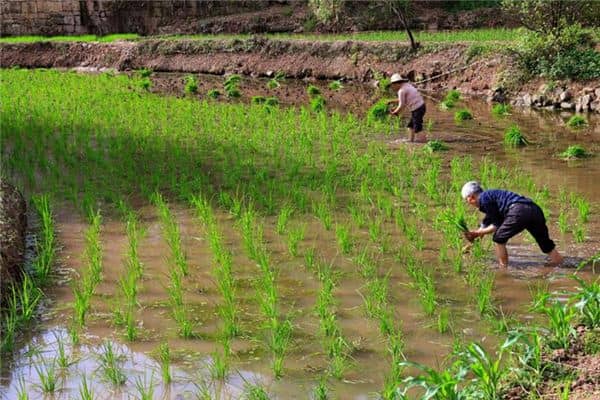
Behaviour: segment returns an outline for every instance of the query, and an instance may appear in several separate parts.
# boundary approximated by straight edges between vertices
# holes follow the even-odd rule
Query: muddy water
[[[305,268],[303,254],[313,246],[319,259],[333,264],[338,283],[335,294],[342,333],[352,345],[351,359],[342,381],[329,381],[335,399],[375,399],[374,393],[382,389],[390,361],[376,322],[365,317],[363,305],[364,282],[353,259],[339,254],[334,231],[326,231],[316,218],[292,219],[290,225],[306,224],[306,235],[300,246],[300,257],[290,257],[284,238],[275,232],[276,219],[265,219],[265,238],[279,274],[277,283],[283,311],[293,316],[294,332],[293,343],[285,360],[285,377],[274,381],[270,366],[270,355],[264,344],[254,284],[259,269],[246,255],[239,232],[230,214],[218,213],[218,225],[233,256],[233,270],[236,278],[242,336],[232,341],[233,367],[225,382],[213,381],[209,373],[212,352],[220,348],[217,339],[220,325],[217,309],[220,299],[214,280],[212,255],[204,227],[189,208],[173,204],[173,212],[179,224],[191,274],[184,278],[184,302],[195,323],[196,339],[179,340],[168,302],[169,249],[163,237],[156,210],[151,206],[138,209],[145,231],[138,251],[144,268],[139,291],[140,306],[135,315],[141,334],[140,339],[132,343],[125,341],[123,328],[112,325],[112,312],[118,305],[118,281],[124,270],[127,236],[122,222],[107,215],[103,221],[101,238],[103,249],[103,278],[93,299],[91,315],[80,345],[72,345],[67,331],[72,314],[73,293],[69,284],[59,283],[46,292],[52,303],[47,307],[42,324],[22,346],[12,362],[4,363],[0,385],[1,398],[14,399],[22,384],[32,398],[66,399],[78,397],[82,377],[86,376],[98,399],[137,398],[136,383],[146,386],[154,384],[155,398],[188,399],[206,390],[214,398],[240,398],[246,383],[261,383],[277,399],[306,399],[328,364],[319,335],[319,322],[313,309],[320,285],[314,273]],[[448,142],[451,148],[443,157],[472,154],[475,159],[484,154],[506,166],[518,166],[533,176],[536,184],[545,185],[555,194],[562,187],[583,195],[594,204],[585,244],[575,244],[571,235],[561,235],[551,214],[549,227],[560,248],[574,263],[600,250],[600,220],[596,216],[600,201],[600,157],[566,163],[554,156],[570,144],[580,144],[593,153],[600,153],[600,122],[597,116],[589,116],[590,127],[574,132],[564,126],[565,115],[514,111],[510,117],[493,118],[488,104],[477,101],[463,103],[475,114],[475,120],[456,125],[452,112],[438,110],[436,99],[428,99],[426,119],[435,121],[429,136]],[[448,269],[433,270],[440,303],[450,310],[452,333],[438,334],[434,319],[424,316],[414,290],[405,283],[411,281],[392,254],[377,258],[379,274],[390,272],[390,292],[396,320],[401,322],[406,344],[405,354],[408,359],[430,365],[440,365],[451,350],[455,336],[463,341],[478,341],[491,346],[499,340],[488,323],[480,318],[466,284]],[[568,269],[543,267],[544,257],[526,236],[519,236],[509,244],[513,267],[505,271],[495,270],[495,302],[507,314],[524,321],[535,318],[528,310],[530,286],[547,282],[553,291],[570,290],[575,286]],[[60,270],[75,278],[84,265],[85,231],[87,224],[67,206],[57,208],[56,220],[60,245]],[[324,84],[317,83],[329,97],[330,105],[340,109],[359,110],[367,108],[375,98],[372,87],[348,87],[337,93],[327,91]],[[122,359],[122,365],[128,378],[124,387],[115,388],[103,378],[99,358],[104,340],[110,340]],[[40,389],[39,365],[50,365],[57,354],[60,339],[72,364],[58,373],[60,390],[53,396],[44,397]],[[501,142],[504,130],[515,121],[534,145],[520,150],[506,150]],[[166,340],[172,351],[174,383],[162,385],[156,348]],[[283,104],[306,104],[305,83],[287,82],[275,91]],[[420,257],[437,266],[436,234],[427,232],[426,246]],[[157,82],[155,89],[175,92],[182,87],[181,76],[167,75]],[[262,81],[244,81],[240,90],[247,96],[269,94]],[[201,80],[201,94],[222,82],[221,78],[205,77]],[[389,238],[393,246],[402,246],[404,240],[395,232]],[[591,280],[598,275],[588,267],[580,275]],[[351,234],[366,241],[365,233],[355,230]],[[382,132],[380,140],[390,140],[389,132]]]

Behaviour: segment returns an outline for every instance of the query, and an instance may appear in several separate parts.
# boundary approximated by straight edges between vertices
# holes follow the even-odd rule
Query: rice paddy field
[[[599,177],[600,123],[592,114],[580,128],[567,128],[567,116],[521,112],[449,96],[454,103],[440,107],[437,99],[428,99],[427,132],[434,141],[426,145],[388,143],[403,134],[402,121],[379,118],[365,112],[329,108],[326,84],[316,83],[324,101],[288,106],[230,96],[225,101],[181,93],[178,97],[148,91],[157,76],[144,72],[130,76],[110,73],[92,75],[52,70],[13,69],[0,71],[2,177],[17,183],[31,201],[33,221],[28,267],[35,285],[28,281],[11,307],[30,311],[23,318],[4,317],[0,393],[5,399],[165,399],[328,399],[400,399],[396,390],[415,369],[406,360],[439,368],[453,351],[473,342],[492,354],[512,327],[539,324],[543,318],[531,309],[532,301],[545,295],[561,298],[583,283],[597,282],[596,264],[585,261],[599,254]],[[527,233],[510,241],[511,269],[497,270],[489,237],[468,246],[461,233],[461,221],[474,229],[482,215],[459,198],[461,185],[476,178],[487,188],[506,188],[531,197],[544,209],[551,233],[572,268],[545,268],[545,258]],[[574,143],[593,156],[565,161],[559,154]],[[245,78],[227,79],[224,91],[245,90]],[[198,77],[223,90],[223,78]],[[348,85],[341,90],[363,92],[375,89]],[[306,84],[282,82],[280,86]]]

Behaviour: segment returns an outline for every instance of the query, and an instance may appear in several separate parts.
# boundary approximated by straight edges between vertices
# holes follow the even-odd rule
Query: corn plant
[[[573,305],[580,313],[582,323],[586,325],[589,329],[594,329],[600,326],[600,283],[597,278],[594,282],[587,283],[582,279],[574,275],[573,277],[579,284],[578,290],[573,297],[575,304]]]
[[[494,400],[498,398],[500,393],[500,383],[507,370],[501,364],[502,360],[503,350],[499,352],[498,357],[494,357],[487,353],[481,346],[476,343],[471,343],[466,349],[463,355],[467,360],[467,364],[471,372],[476,378],[476,383],[485,400]]]
[[[467,393],[460,388],[464,382],[469,369],[458,363],[440,373],[439,372],[427,366],[409,361],[403,361],[399,363],[403,368],[410,367],[416,368],[424,373],[416,377],[410,376],[405,379],[402,384],[402,389],[398,389],[400,396],[406,396],[406,394],[412,387],[420,387],[426,390],[423,398],[442,400],[464,400],[468,399]],[[407,397],[400,397],[403,399]]]

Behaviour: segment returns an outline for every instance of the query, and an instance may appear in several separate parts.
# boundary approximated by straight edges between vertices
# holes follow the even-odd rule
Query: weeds
[[[321,90],[317,87],[311,84],[311,85],[308,86],[306,90],[307,94],[311,99],[321,95]]]
[[[499,103],[495,104],[492,108],[492,114],[495,116],[505,116],[510,115],[511,110],[511,106],[507,104]]]
[[[193,75],[188,75],[185,79],[185,85],[184,90],[186,94],[196,94],[198,90],[198,83],[197,78]]]
[[[338,91],[342,89],[343,87],[342,83],[338,80],[333,80],[335,81],[330,82],[328,86],[329,89],[334,91]]]
[[[584,117],[580,115],[573,115],[566,123],[568,127],[576,129],[579,129],[587,125],[588,123],[585,117]]]
[[[559,156],[563,159],[569,160],[578,159],[584,158],[589,156],[589,155],[583,147],[579,145],[569,145],[566,150],[559,154]]]
[[[462,109],[455,112],[454,117],[455,122],[459,123],[466,120],[470,120],[474,119],[472,114],[469,110],[465,109]]]
[[[513,125],[506,131],[504,137],[504,141],[505,145],[512,147],[516,147],[525,146],[529,144],[528,140],[524,137],[517,125]]]

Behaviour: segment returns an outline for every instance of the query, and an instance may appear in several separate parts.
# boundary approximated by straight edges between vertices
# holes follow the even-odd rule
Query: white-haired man
[[[402,109],[408,109],[411,113],[411,117],[407,126],[408,130],[409,138],[411,142],[415,141],[415,134],[417,134],[423,130],[423,118],[426,111],[425,103],[422,97],[416,88],[410,84],[408,79],[395,72],[391,77],[390,81],[392,90],[397,92],[398,100],[389,100],[388,104],[398,102],[398,106],[389,112],[393,115],[398,115]],[[418,137],[418,141],[426,142],[426,136]]]
[[[470,181],[463,186],[461,194],[468,204],[479,209],[485,216],[480,227],[473,231],[465,232],[465,237],[470,241],[488,234],[493,234],[496,256],[501,267],[508,267],[508,254],[506,248],[506,244],[509,239],[526,229],[531,233],[543,253],[549,256],[549,265],[554,266],[562,264],[563,258],[556,248],[555,243],[550,239],[544,215],[540,207],[528,198],[512,192],[498,189],[484,190],[478,182]]]

